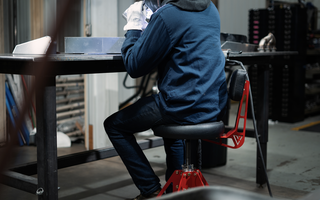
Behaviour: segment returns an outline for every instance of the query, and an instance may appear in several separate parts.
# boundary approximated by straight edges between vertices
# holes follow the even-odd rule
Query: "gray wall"
[[[119,98],[125,98],[130,92],[122,87],[123,73],[110,73],[106,74],[92,74],[86,76],[87,80],[86,91],[87,89],[86,100],[86,112],[87,116],[86,123],[86,129],[90,123],[93,127],[93,148],[99,148],[108,146],[112,146],[103,128],[103,120],[107,117],[118,110],[119,102],[120,102]],[[91,11],[92,37],[111,37],[124,36],[123,29],[125,22],[122,17],[122,12],[132,4],[129,0],[91,0]],[[88,129],[86,131],[88,134]],[[89,141],[87,137],[87,141]]]
[[[219,11],[221,20],[221,32],[231,33],[235,34],[239,34],[248,36],[248,32],[249,10],[251,9],[262,8],[266,8],[266,1],[264,0],[220,0],[218,6]]]
[[[126,23],[126,20],[122,17],[122,13],[133,3],[134,3],[134,0],[118,0],[118,36],[123,38],[126,32],[123,29]],[[133,89],[127,89],[123,87],[123,81],[126,73],[122,72],[124,73],[119,73],[119,79],[118,77],[119,85],[119,101],[120,103],[123,102],[131,96],[133,95],[135,90]],[[131,85],[135,84],[135,80],[134,80],[129,76],[126,83],[127,83],[128,86],[133,86]]]
[[[3,0],[3,11],[4,39],[3,47],[5,53],[10,53],[14,50],[15,45],[24,42],[29,41],[31,36],[30,23],[30,0]]]

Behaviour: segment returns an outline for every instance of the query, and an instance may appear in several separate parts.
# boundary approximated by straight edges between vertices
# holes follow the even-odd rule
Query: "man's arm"
[[[126,35],[126,39],[123,44],[121,51],[125,66],[127,71],[131,77],[136,78],[147,74],[153,70],[154,68],[158,66],[160,62],[164,60],[166,56],[170,53],[172,47],[171,40],[164,22],[160,16],[152,16],[148,26],[143,33],[138,30],[128,30]]]

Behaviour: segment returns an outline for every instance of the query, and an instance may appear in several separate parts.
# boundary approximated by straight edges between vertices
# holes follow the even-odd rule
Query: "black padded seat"
[[[217,122],[211,122],[198,124],[190,125],[181,125],[175,124],[161,125],[153,128],[154,135],[166,138],[177,139],[187,139],[191,140],[202,139],[215,139],[219,137],[224,131],[224,123],[221,121]]]

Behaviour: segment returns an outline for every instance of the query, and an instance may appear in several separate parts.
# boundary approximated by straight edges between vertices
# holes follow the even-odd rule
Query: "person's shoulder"
[[[157,21],[157,23],[159,23],[158,21],[167,21],[168,17],[172,15],[174,13],[176,13],[171,9],[175,9],[173,5],[170,4],[166,4],[164,5],[155,11],[152,15],[150,20],[153,21]]]
[[[158,9],[156,10],[154,14],[159,15],[163,14],[164,13],[171,12],[173,12],[171,11],[176,9],[176,7],[170,4],[166,4],[164,5]]]

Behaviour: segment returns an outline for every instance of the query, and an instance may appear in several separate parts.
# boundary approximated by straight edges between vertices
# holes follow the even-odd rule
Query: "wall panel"
[[[261,8],[265,8],[266,6],[266,1],[264,0],[220,0],[219,3],[218,7],[220,15],[221,21],[221,32],[231,33],[236,34],[248,35],[248,31],[249,11],[250,9]]]
[[[31,17],[31,39],[36,39],[41,37],[44,36],[43,33],[44,26],[43,23],[44,16],[43,18],[43,0],[32,0],[30,1]]]

